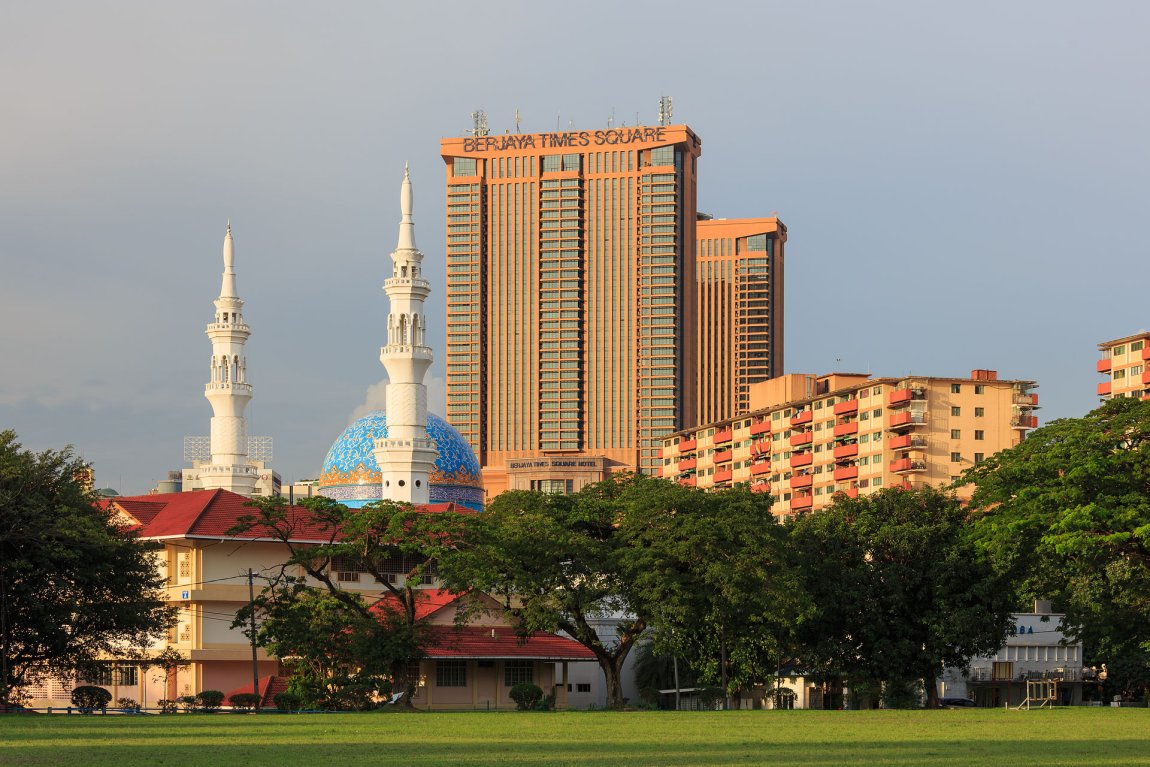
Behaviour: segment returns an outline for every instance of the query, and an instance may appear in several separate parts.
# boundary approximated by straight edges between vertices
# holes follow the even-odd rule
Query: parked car
[[[939,708],[959,708],[976,707],[975,701],[967,698],[953,697],[946,697],[938,699],[938,704]]]

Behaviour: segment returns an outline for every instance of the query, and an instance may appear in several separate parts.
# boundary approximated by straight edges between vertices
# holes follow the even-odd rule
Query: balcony
[[[858,478],[859,471],[857,466],[848,466],[846,467],[836,468],[833,475],[835,481],[842,481]]]
[[[697,466],[697,458],[691,457],[679,461],[678,466],[679,471],[686,471],[695,469]]]
[[[771,465],[769,461],[763,461],[765,462],[753,464],[750,469],[751,475],[755,477],[763,475],[769,474],[771,470]]]
[[[718,451],[713,454],[713,462],[716,464],[726,463],[731,461],[733,457],[733,450],[728,449],[726,450]]]
[[[888,398],[888,406],[892,408],[903,407],[907,405],[913,400],[924,400],[926,395],[924,389],[911,389],[910,387],[891,391]]]
[[[801,510],[810,509],[813,505],[813,496],[809,495],[805,495],[801,496],[794,496],[791,501],[791,510]]]
[[[681,486],[690,487],[695,487],[697,483],[697,479],[694,475],[689,477],[681,478],[677,481]]]
[[[1097,384],[1097,392],[1098,396],[1109,396],[1111,393],[1111,387],[1112,385],[1110,381],[1105,382]]]
[[[730,442],[733,436],[733,429],[729,427],[721,431],[716,432],[713,439],[713,444],[720,444]]]
[[[858,454],[858,444],[847,444],[835,447],[833,451],[833,458],[837,460],[857,456]]]
[[[894,437],[889,440],[887,444],[890,449],[895,450],[925,450],[927,443],[925,437],[909,434]]]
[[[752,443],[751,447],[752,455],[762,455],[769,456],[772,451],[772,443],[770,439],[764,439]]]
[[[1150,384],[1150,370],[1142,373],[1141,380],[1142,384],[1147,385],[1145,384]]]
[[[813,482],[813,474],[805,474],[801,475],[797,474],[791,477],[790,482],[791,489],[803,489],[812,487]]]
[[[750,432],[752,436],[755,436],[764,433],[770,432],[771,426],[770,421],[766,420],[753,422],[750,427]]]
[[[837,491],[850,498],[857,498],[859,494],[859,489],[856,487],[851,487],[845,490]]]
[[[1038,394],[1032,393],[1026,394],[1015,394],[1013,398],[1013,404],[1020,407],[1038,407]]]
[[[790,459],[790,466],[792,469],[799,468],[813,464],[813,454],[809,453],[792,455]]]
[[[1141,359],[1144,361],[1150,360],[1150,344],[1146,344],[1141,351]]]
[[[768,482],[758,482],[751,485],[751,491],[754,493],[769,493],[771,488],[770,483]]]
[[[683,440],[678,445],[680,454],[685,453],[694,452],[697,448],[697,439]]]
[[[805,433],[792,434],[789,441],[792,447],[801,447],[810,445],[813,441],[813,433],[809,432],[803,432]]]
[[[809,410],[805,410],[795,414],[790,420],[790,427],[795,427],[810,424],[813,419],[813,411]]]
[[[890,461],[889,468],[892,473],[904,473],[926,471],[927,467],[926,462],[922,460],[906,458]]]
[[[858,434],[858,421],[849,421],[851,422],[842,423],[835,426],[833,434],[835,438],[843,437]]]
[[[925,424],[925,414],[913,412],[904,412],[890,415],[888,419],[888,429],[895,430],[913,427]]]
[[[733,470],[728,468],[728,469],[717,470],[713,476],[713,479],[716,484],[722,482],[730,482],[733,476]]]
[[[1107,373],[1111,371],[1112,367],[1112,362],[1111,358],[1105,358],[1097,361],[1096,364],[1096,370],[1100,373]]]
[[[858,412],[858,402],[856,398],[845,402],[840,402],[835,404],[833,410],[835,416],[855,414]]]
[[[1029,429],[1037,428],[1038,424],[1038,419],[1036,416],[1028,415],[1014,415],[1011,419],[1011,424],[1012,428]]]

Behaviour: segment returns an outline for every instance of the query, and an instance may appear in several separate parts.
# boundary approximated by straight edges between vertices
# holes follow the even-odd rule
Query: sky
[[[418,240],[432,287],[432,410],[443,413],[444,173],[437,142],[470,128],[472,111],[485,109],[493,134],[512,128],[518,108],[524,132],[656,122],[659,96],[673,97],[675,123],[689,124],[702,140],[698,208],[719,218],[777,215],[789,226],[785,274],[785,366],[788,372],[868,371],[878,375],[964,375],[976,367],[1040,382],[1041,421],[1082,415],[1095,406],[1097,343],[1150,328],[1146,295],[1150,267],[1144,230],[1150,199],[1150,3],[1138,2],[589,2],[562,5],[534,2],[38,2],[0,4],[0,428],[14,428],[25,447],[40,450],[71,445],[95,467],[97,485],[140,494],[181,466],[183,436],[208,434],[211,409],[203,395],[212,347],[203,332],[219,290],[224,226],[232,219],[239,288],[249,326],[250,433],[275,439],[275,467],[287,481],[316,476],[329,446],[354,417],[382,401],[385,280],[399,222],[398,198],[405,160],[411,164]]]

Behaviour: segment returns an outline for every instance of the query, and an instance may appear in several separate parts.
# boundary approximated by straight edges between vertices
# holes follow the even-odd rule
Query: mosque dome
[[[319,481],[319,494],[354,508],[382,499],[382,479],[379,466],[374,455],[374,440],[388,436],[385,412],[374,410],[351,424],[334,442],[325,459]],[[429,478],[430,503],[453,502],[478,511],[483,510],[484,496],[480,466],[470,446],[457,430],[440,417],[427,413],[427,435],[436,442],[438,453],[434,471]]]

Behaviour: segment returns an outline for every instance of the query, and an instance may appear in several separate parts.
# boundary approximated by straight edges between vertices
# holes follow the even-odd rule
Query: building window
[[[985,458],[985,453],[974,453],[974,462],[977,464],[983,462]]]
[[[950,439],[961,439],[961,431],[958,429],[951,429],[950,432]]]
[[[956,417],[961,415],[961,408],[957,406],[951,406],[951,415]]]
[[[975,385],[974,390],[975,388],[974,394],[983,394],[985,390],[985,385]]]
[[[576,692],[581,693],[591,693],[591,683],[576,683]]]
[[[1125,354],[1125,345],[1119,345],[1112,348],[1112,356],[1119,356]]]
[[[985,413],[985,409],[982,407],[976,407],[974,410],[975,417],[984,417]]]
[[[504,665],[504,686],[511,687],[523,683],[534,683],[534,665],[533,661],[514,660],[507,660]]]
[[[1137,341],[1130,344],[1130,351],[1132,352],[1139,351],[1143,349],[1144,341]]]
[[[974,440],[984,440],[984,430],[975,430],[974,435]]]
[[[950,452],[950,458],[951,462],[961,462],[962,458],[960,452]]]
[[[458,158],[453,158],[453,176],[473,176],[477,175],[476,159],[472,158]]]
[[[961,385],[956,383],[951,383],[951,394],[957,394],[961,393]]]
[[[463,660],[441,660],[436,662],[436,687],[467,687],[467,662]]]
[[[549,479],[545,480],[531,480],[531,490],[549,494],[571,494],[573,491],[573,480],[569,479]]]

